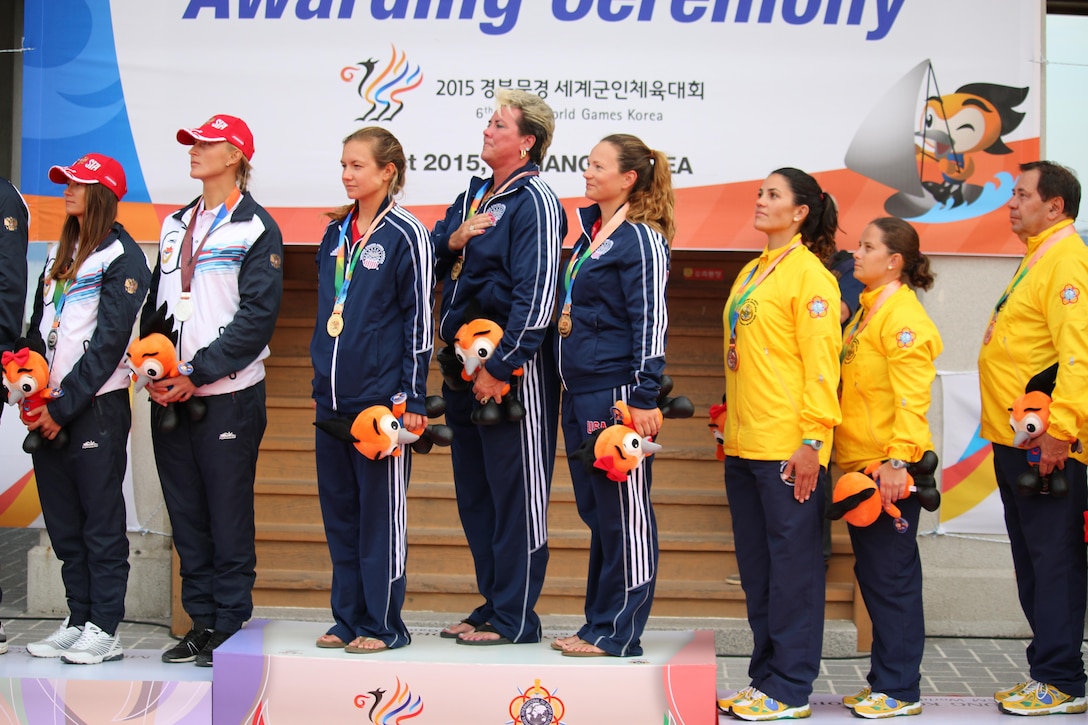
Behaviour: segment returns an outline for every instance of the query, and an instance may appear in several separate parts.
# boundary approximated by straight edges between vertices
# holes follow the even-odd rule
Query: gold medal
[[[450,278],[455,281],[458,279],[462,271],[464,264],[464,257],[460,256],[454,261],[450,274]]]
[[[735,338],[730,340],[726,358],[726,363],[729,369],[734,372],[737,370],[739,363],[739,359],[736,347]]]
[[[573,327],[572,319],[570,313],[563,313],[559,318],[557,325],[559,334],[565,338],[570,335]]]
[[[328,319],[326,328],[329,335],[334,338],[339,336],[342,332],[344,328],[344,322],[342,314],[338,312],[334,312]]]

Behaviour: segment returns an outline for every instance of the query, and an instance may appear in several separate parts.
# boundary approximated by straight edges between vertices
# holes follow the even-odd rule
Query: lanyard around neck
[[[1030,270],[1049,249],[1058,241],[1073,234],[1075,230],[1071,220],[1068,225],[1052,233],[1048,239],[1039,246],[1035,252],[1016,276],[999,299],[994,309],[993,319],[995,319],[1006,303],[1011,294],[1024,278]]]
[[[196,222],[201,212],[204,202],[202,198],[195,209],[182,240],[180,264],[181,272],[182,291],[186,293],[190,292],[192,279],[195,272],[195,265],[198,258],[212,232],[216,229],[237,206],[242,197],[240,190],[235,186],[224,203],[220,205],[212,223],[195,250],[193,250],[193,238]]]
[[[868,311],[859,309],[854,318],[854,322],[845,339],[840,352],[840,364],[844,360],[848,349],[853,340],[861,334],[875,316],[879,310],[896,291],[902,286],[902,281],[894,280],[887,284]]]
[[[493,186],[494,178],[487,180],[478,190],[474,196],[465,219],[470,218],[476,214],[483,200],[487,194],[487,190]],[[509,177],[500,187],[498,187],[491,196],[497,196],[507,190],[513,183],[522,178],[539,175],[539,171],[525,171]]]
[[[730,326],[730,339],[735,338],[737,324],[739,320],[739,311],[750,295],[767,277],[782,260],[802,243],[799,235],[782,254],[768,264],[759,277],[749,284],[758,268],[758,264],[750,271],[748,276],[742,284],[743,292],[736,296],[730,306],[729,312]],[[746,289],[744,285],[749,285]]]
[[[573,253],[565,271],[564,279],[566,292],[564,306],[569,306],[571,302],[573,284],[581,267],[619,227],[627,219],[626,214],[629,208],[629,204],[625,203],[617,210],[604,226],[600,228],[590,243],[581,254]]]
[[[391,200],[386,208],[375,217],[363,235],[356,241],[350,243],[352,223],[356,215],[357,208],[353,208],[344,220],[341,226],[336,256],[335,278],[334,282],[335,292],[334,311],[342,312],[356,265],[368,240],[384,218],[397,204]]]

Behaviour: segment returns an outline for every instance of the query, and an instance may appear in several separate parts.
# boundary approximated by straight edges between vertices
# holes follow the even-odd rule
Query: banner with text
[[[1043,0],[540,0],[160,0],[26,0],[21,184],[33,207],[36,239],[54,240],[63,218],[62,188],[47,181],[47,168],[94,150],[120,159],[130,182],[121,218],[140,241],[156,240],[161,218],[200,193],[175,132],[220,112],[240,116],[250,124],[256,139],[254,194],[280,222],[288,242],[317,242],[325,222],[321,213],[344,202],[339,165],[341,139],[360,125],[383,125],[398,136],[411,158],[403,202],[429,225],[475,175],[489,173],[480,158],[481,136],[501,87],[538,93],[557,113],[556,132],[543,175],[570,208],[584,204],[582,174],[591,146],[608,133],[631,132],[670,157],[677,191],[678,249],[759,249],[764,239],[752,229],[752,207],[759,184],[773,168],[792,165],[813,173],[841,204],[842,247],[852,247],[869,219],[891,213],[918,222],[927,253],[1014,254],[1020,250],[1003,209],[1020,164],[1039,154]]]

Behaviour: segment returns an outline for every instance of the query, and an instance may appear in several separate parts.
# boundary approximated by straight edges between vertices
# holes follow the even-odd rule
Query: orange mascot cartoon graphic
[[[940,204],[951,200],[953,207],[974,201],[982,191],[981,185],[967,183],[976,173],[976,158],[981,154],[1003,155],[1013,153],[1002,139],[1019,126],[1025,114],[1014,109],[1026,99],[1028,89],[987,83],[973,83],[961,87],[954,93],[929,99],[923,111],[922,130],[916,152],[920,168],[924,170],[927,162],[935,162],[940,173],[940,180],[923,180],[923,185]]]

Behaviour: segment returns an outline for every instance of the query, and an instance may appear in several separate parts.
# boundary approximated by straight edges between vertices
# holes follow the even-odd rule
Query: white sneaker
[[[85,627],[80,638],[65,651],[61,656],[62,661],[69,664],[99,664],[103,662],[119,660],[123,657],[123,651],[118,636],[107,634],[92,622],[88,622]]]
[[[59,657],[77,641],[82,636],[82,629],[74,626],[69,626],[69,620],[67,617],[58,628],[45,639],[27,644],[27,652],[33,656],[46,658]]]

